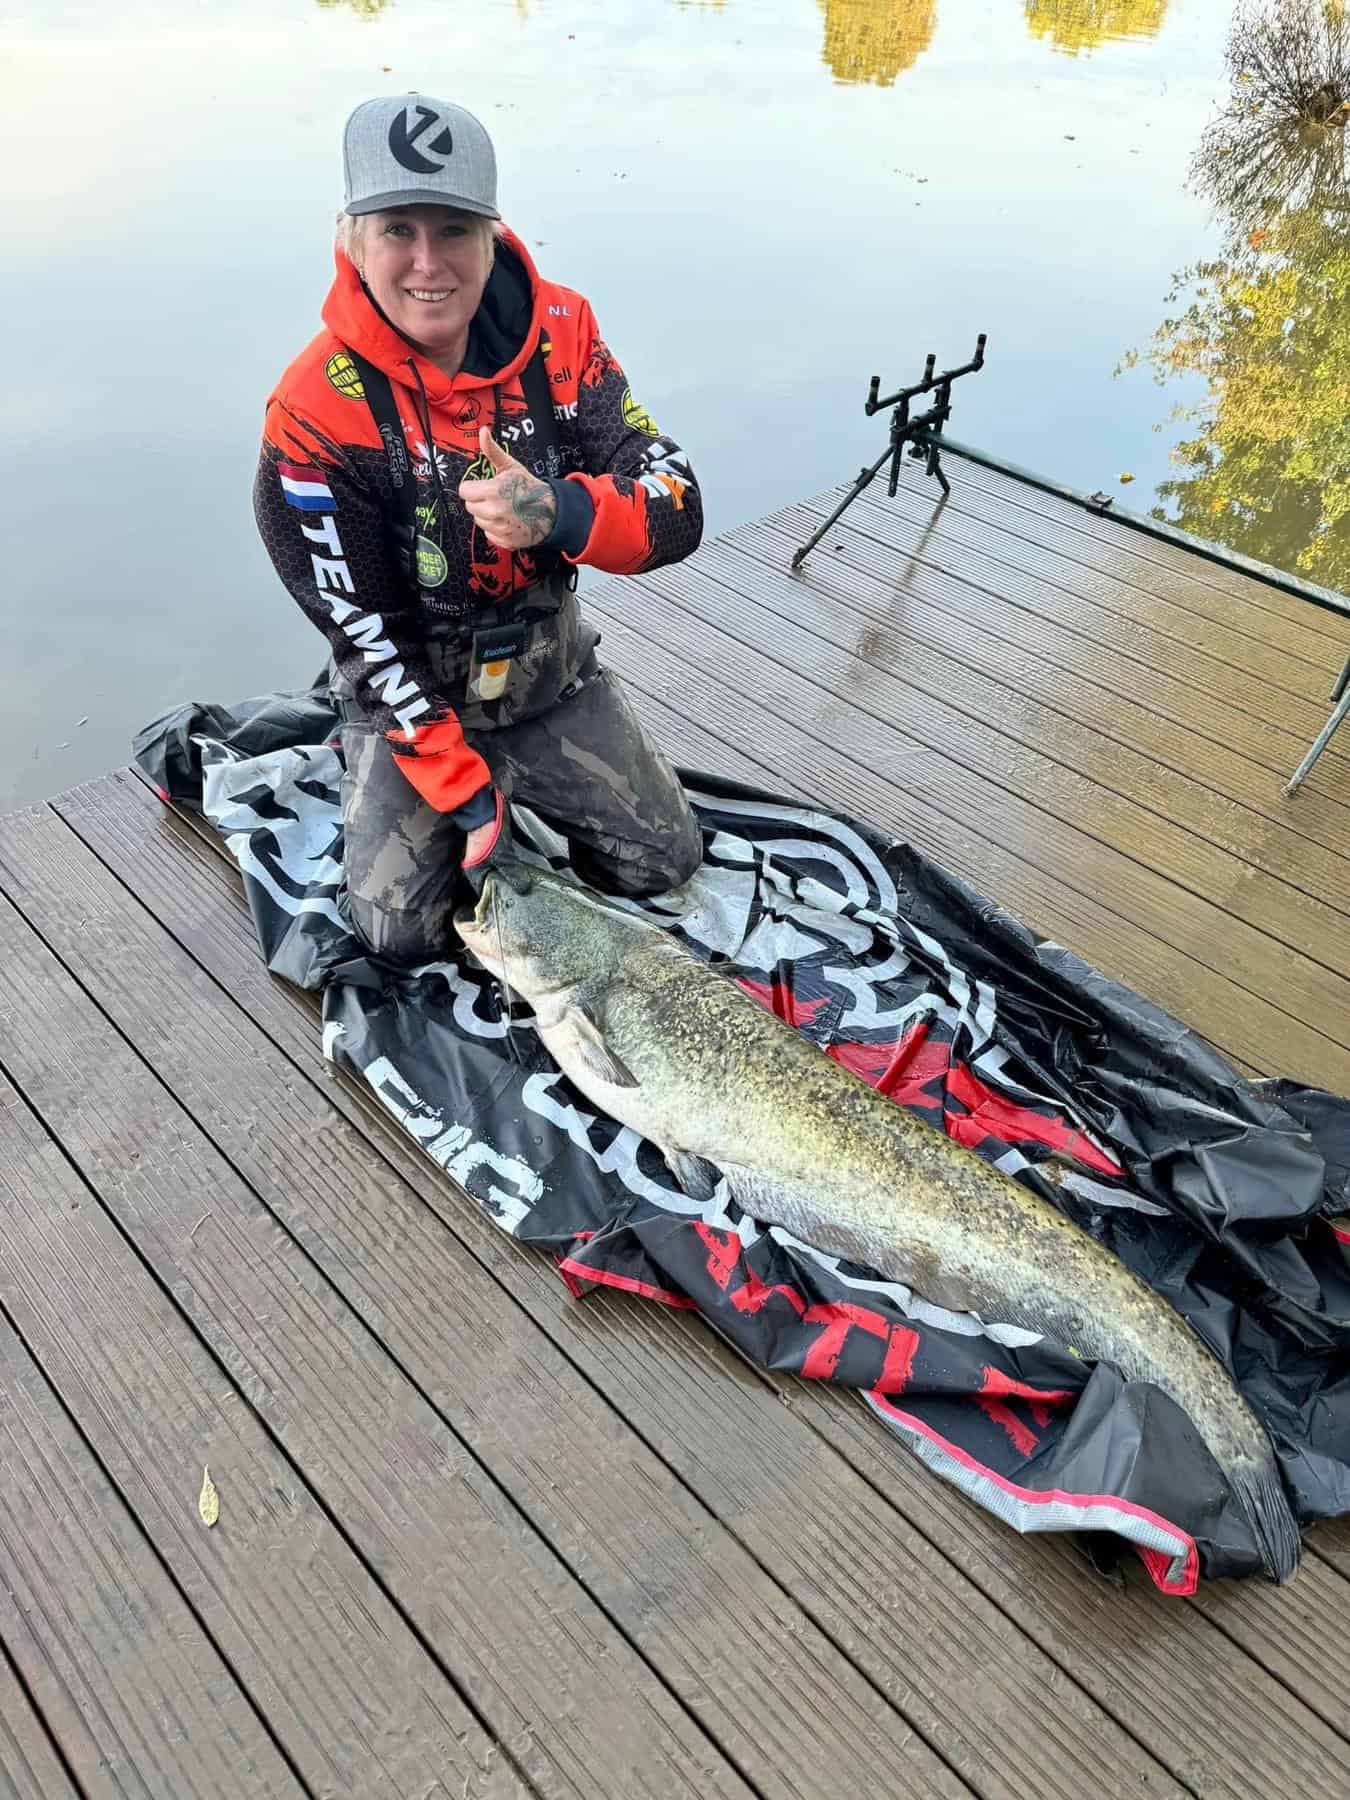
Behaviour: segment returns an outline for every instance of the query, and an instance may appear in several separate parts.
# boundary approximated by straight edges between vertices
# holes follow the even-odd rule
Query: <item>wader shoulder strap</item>
[[[539,478],[560,478],[564,473],[559,436],[547,371],[540,341],[521,373],[521,385],[529,417],[535,428],[529,440],[528,465]]]
[[[414,525],[415,485],[400,418],[388,376],[356,351],[347,351],[359,372],[366,402],[382,439],[394,496],[409,530]],[[521,386],[533,430],[523,447],[525,453],[519,457],[538,477],[560,477],[563,471],[560,441],[542,348],[539,344],[521,372]]]
[[[348,352],[359,373],[365,399],[383,443],[393,500],[395,535],[401,548],[410,551],[416,539],[416,483],[391,383],[387,375],[350,347]]]
[[[392,495],[394,540],[401,554],[412,559],[418,540],[417,487],[390,378],[350,346],[348,352],[360,375],[364,396],[384,446]],[[548,376],[540,342],[522,371],[521,382],[529,419],[534,428],[522,445],[519,459],[540,478],[563,475],[563,465]],[[535,563],[541,573],[560,567],[562,558],[555,551],[536,552]]]

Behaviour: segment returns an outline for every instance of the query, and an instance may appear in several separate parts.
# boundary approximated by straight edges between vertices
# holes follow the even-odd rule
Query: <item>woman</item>
[[[508,802],[524,803],[564,833],[576,871],[597,889],[634,896],[659,892],[686,881],[701,859],[701,835],[673,771],[648,739],[616,678],[596,662],[597,632],[582,620],[575,595],[577,565],[626,574],[685,558],[701,541],[699,488],[684,455],[635,402],[583,296],[540,277],[521,241],[499,222],[494,151],[484,127],[464,109],[418,95],[365,101],[344,127],[346,196],[323,330],[292,363],[269,398],[253,502],[259,528],[280,578],[332,645],[333,687],[343,722],[345,862],[353,922],[374,951],[402,964],[443,955],[465,875],[476,888],[508,845]]]

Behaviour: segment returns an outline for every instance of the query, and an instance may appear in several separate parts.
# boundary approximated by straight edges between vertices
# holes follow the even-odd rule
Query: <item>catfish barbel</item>
[[[597,1107],[659,1146],[686,1193],[708,1199],[720,1170],[737,1202],[752,1216],[781,1226],[820,1250],[872,1268],[941,1306],[1027,1329],[1162,1390],[1191,1420],[1250,1522],[1266,1571],[1282,1583],[1297,1567],[1301,1543],[1269,1438],[1227,1371],[1177,1311],[1112,1254],[1045,1200],[876,1091],[700,960],[656,923],[619,910],[549,873],[527,870],[517,860],[503,878],[490,872],[475,910],[457,915],[459,935],[480,961],[533,1007],[541,1040],[564,1072]]]

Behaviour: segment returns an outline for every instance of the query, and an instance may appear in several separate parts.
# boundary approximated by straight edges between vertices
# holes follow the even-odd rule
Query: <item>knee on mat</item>
[[[691,819],[691,829],[658,849],[647,850],[640,856],[607,856],[577,842],[570,846],[572,866],[582,880],[598,891],[635,899],[653,897],[681,886],[692,877],[702,862],[702,834]]]
[[[453,930],[452,910],[406,910],[375,904],[353,895],[350,899],[351,918],[357,933],[368,949],[385,961],[404,967],[411,967],[444,959],[459,942]]]

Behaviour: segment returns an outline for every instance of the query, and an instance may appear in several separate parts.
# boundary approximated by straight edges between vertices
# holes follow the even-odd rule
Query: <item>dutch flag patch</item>
[[[284,495],[288,504],[302,510],[334,510],[333,495],[318,468],[279,463],[277,467]]]

